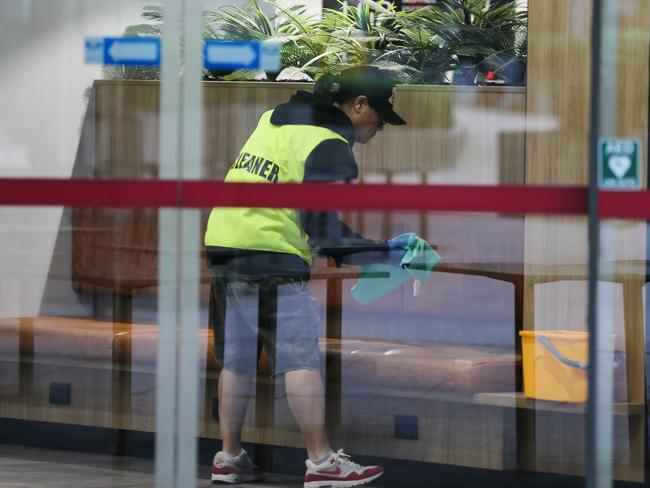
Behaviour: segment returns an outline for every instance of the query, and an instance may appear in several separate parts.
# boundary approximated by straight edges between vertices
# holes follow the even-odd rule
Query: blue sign
[[[85,43],[85,62],[88,64],[103,64],[103,46],[104,42],[103,38],[86,38]]]
[[[281,68],[281,44],[274,41],[236,41],[206,40],[204,46],[205,68],[222,71],[230,71],[244,69],[256,70],[261,69],[272,72],[279,72]],[[153,37],[122,37],[120,38],[86,38],[85,43],[85,62],[91,64],[119,65],[159,66],[161,62],[161,42],[159,38]]]
[[[281,44],[274,41],[266,41],[260,44],[260,48],[261,68],[266,71],[273,72],[280,72],[282,67],[281,62]]]
[[[281,68],[281,47],[279,43],[271,41],[260,42],[252,41],[234,41],[206,40],[204,47],[205,67],[209,69],[225,71],[244,69],[249,69],[254,70],[261,69],[278,72]]]
[[[85,42],[85,57],[86,63],[110,65],[131,65],[160,66],[161,50],[160,39],[153,37],[122,37],[120,38],[87,38]]]
[[[259,69],[260,65],[260,43],[252,41],[228,41],[206,40],[204,47],[205,67],[209,69],[220,70],[255,69]]]
[[[159,66],[161,56],[160,39],[152,37],[125,37],[121,38],[104,38],[104,64]]]

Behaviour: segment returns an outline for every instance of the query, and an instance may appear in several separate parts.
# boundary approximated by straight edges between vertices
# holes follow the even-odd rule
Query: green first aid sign
[[[600,138],[599,143],[598,168],[598,185],[600,189],[639,189],[641,186],[640,161],[641,143],[639,139],[608,138]]]

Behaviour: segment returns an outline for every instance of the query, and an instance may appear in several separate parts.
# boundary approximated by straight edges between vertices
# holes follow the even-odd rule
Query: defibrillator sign
[[[600,189],[639,189],[641,186],[640,161],[641,143],[639,139],[610,138],[600,138],[598,146],[598,185]]]

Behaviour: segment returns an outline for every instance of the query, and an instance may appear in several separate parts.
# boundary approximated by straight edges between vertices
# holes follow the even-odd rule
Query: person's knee
[[[279,375],[281,374],[286,377],[287,375],[296,376],[302,376],[306,375],[309,376],[316,375],[320,376],[320,372],[317,368],[309,366],[302,367],[297,367],[285,370],[280,373],[276,373]]]
[[[223,368],[220,374],[219,383],[221,392],[226,394],[235,393],[238,395],[247,394],[249,395],[253,383],[255,371],[239,371],[227,368]]]
[[[285,386],[289,395],[293,392],[307,392],[322,389],[322,378],[319,370],[311,368],[299,368],[290,370],[284,372]]]
[[[224,367],[219,375],[223,378],[244,381],[252,381],[254,378],[256,370],[245,367],[245,368],[238,369],[230,367]]]

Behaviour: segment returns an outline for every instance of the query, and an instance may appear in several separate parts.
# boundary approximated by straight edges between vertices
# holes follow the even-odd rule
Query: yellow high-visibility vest
[[[314,149],[325,140],[338,139],[348,143],[344,137],[330,129],[311,125],[273,125],[270,121],[273,110],[263,113],[255,130],[248,139],[225,178],[225,182],[271,183],[299,183],[303,181],[306,160]],[[239,249],[267,251],[295,254],[311,265],[312,254],[308,244],[308,237],[303,231],[300,225],[297,211],[292,209],[221,208],[213,208],[210,215],[204,239],[205,245]]]

